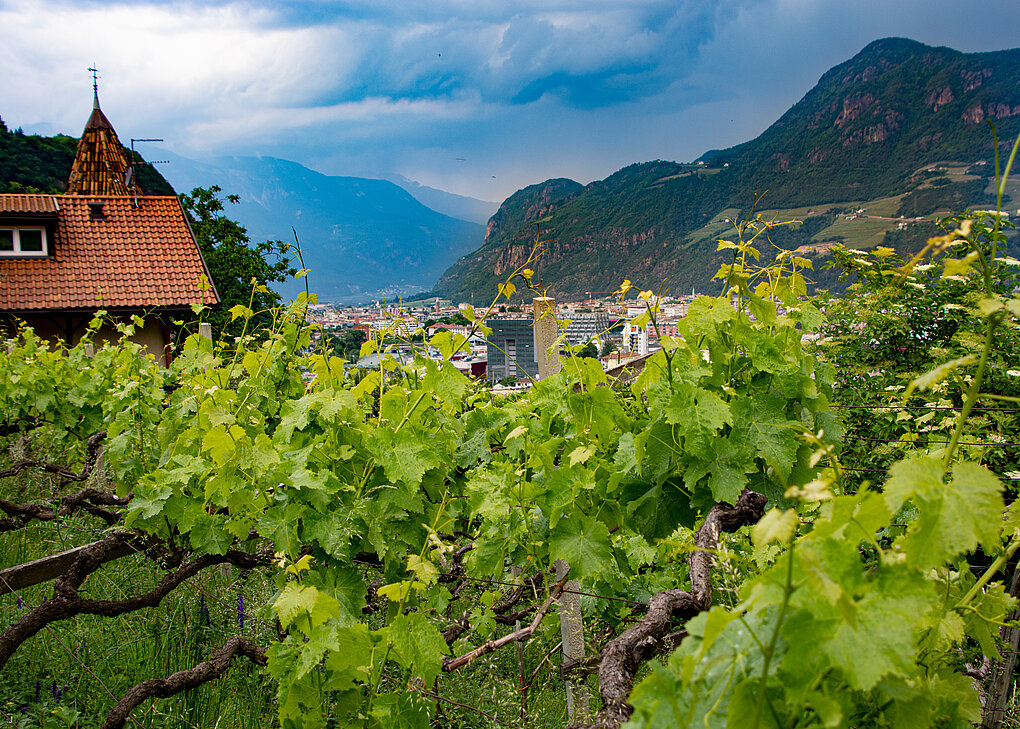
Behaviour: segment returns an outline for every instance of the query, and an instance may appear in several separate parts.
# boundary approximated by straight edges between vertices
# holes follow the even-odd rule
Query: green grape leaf
[[[779,476],[784,484],[792,469],[798,448],[796,434],[800,428],[799,424],[789,419],[784,412],[786,401],[776,396],[760,395],[753,398],[740,398],[731,404],[734,425],[730,437],[736,445],[751,453],[758,453]]]
[[[224,554],[233,542],[233,538],[225,529],[225,523],[217,517],[202,512],[197,519],[189,534],[189,539],[193,548],[211,554]]]
[[[166,500],[172,492],[171,488],[167,486],[156,487],[150,484],[146,484],[137,489],[130,503],[129,509],[133,514],[137,514],[146,519],[156,516],[163,510]]]
[[[307,636],[307,640],[301,647],[294,671],[294,676],[298,679],[302,678],[322,661],[324,654],[328,652],[335,652],[340,650],[337,634],[336,625],[323,625],[311,631]]]
[[[409,429],[396,432],[389,429],[376,429],[371,432],[367,441],[369,448],[379,463],[382,463],[388,477],[394,481],[402,481],[407,484],[416,486],[420,483],[426,470],[441,465],[434,441],[424,440]]]
[[[304,539],[314,539],[331,556],[341,560],[349,559],[351,555],[351,541],[355,533],[354,527],[350,513],[337,510],[332,510],[324,514],[310,513],[306,518],[304,524]]]
[[[441,673],[443,655],[449,653],[449,647],[436,626],[429,622],[426,616],[420,613],[414,612],[398,616],[391,624],[389,634],[397,658],[402,665],[415,673],[426,685],[430,685]]]
[[[665,479],[651,484],[644,481],[635,481],[625,484],[621,500],[625,505],[626,523],[636,532],[649,540],[664,539],[674,532],[678,526],[693,526],[697,516],[689,495],[679,485],[675,479]]]
[[[856,625],[840,620],[831,636],[822,647],[835,666],[840,668],[853,688],[866,691],[872,688],[886,675],[893,674],[911,677],[918,671],[915,661],[915,642],[924,622],[923,618],[935,604],[937,598],[933,587],[917,574],[905,574],[906,570],[884,565],[884,572],[864,597],[856,602]]]
[[[425,697],[413,692],[403,691],[377,694],[372,703],[371,716],[379,723],[371,725],[393,729],[429,729],[431,718],[431,710],[433,703]]]
[[[609,533],[606,525],[593,517],[577,513],[573,513],[559,520],[551,531],[549,539],[549,552],[553,558],[566,560],[571,566],[571,578],[582,580],[599,572],[612,562],[612,550]]]
[[[473,471],[465,489],[472,511],[477,514],[487,519],[497,520],[507,513],[510,503],[506,494],[507,484],[507,472],[504,464],[488,466],[481,466]]]
[[[577,446],[568,456],[569,466],[573,467],[580,463],[581,464],[585,463],[595,452],[594,448],[587,446]]]
[[[799,517],[794,509],[784,510],[773,508],[752,528],[752,540],[756,546],[761,547],[773,541],[784,543],[788,542],[795,532],[799,523]]]
[[[282,626],[286,629],[299,615],[307,614],[312,628],[316,628],[327,620],[338,616],[341,607],[336,599],[311,585],[302,585],[296,582],[289,582],[284,588],[273,604],[273,608],[280,620]]]
[[[355,395],[348,390],[329,389],[317,394],[317,398],[321,403],[319,410],[320,417],[331,422],[336,420],[343,416],[355,416],[358,412],[358,404]]]
[[[350,566],[333,570],[328,575],[330,591],[336,596],[338,617],[340,625],[354,625],[363,618],[362,609],[365,605],[366,587],[358,570]]]
[[[810,332],[815,330],[824,323],[825,319],[823,314],[812,303],[804,303],[801,307],[801,323],[804,332]]]
[[[273,604],[273,608],[283,627],[287,628],[298,615],[310,613],[315,607],[319,592],[314,586],[303,586],[296,582],[290,582],[284,588]]]
[[[370,676],[374,641],[367,625],[363,623],[355,623],[349,626],[342,627],[337,630],[337,641],[343,648],[332,652],[326,657],[325,666],[332,674],[351,674],[356,680],[368,680]]]
[[[972,610],[963,611],[963,617],[967,635],[975,639],[981,647],[983,654],[995,660],[999,659],[999,623],[1015,609],[1018,601],[1008,594],[1006,586],[1000,582],[988,585],[974,597],[971,603]]]
[[[753,473],[757,470],[750,453],[737,443],[729,439],[716,439],[707,441],[690,454],[684,474],[685,485],[694,494],[698,483],[705,475],[709,475],[708,485],[714,501],[735,504],[747,483],[747,474]]]
[[[985,467],[975,463],[965,462],[954,464],[950,484],[943,484],[941,462],[928,456],[916,456],[892,465],[886,487],[886,499],[895,510],[908,499],[918,506],[919,516],[897,542],[906,554],[909,563],[924,569],[937,567],[963,553],[971,551],[980,543],[989,551],[997,547],[1003,507],[1001,481]]]
[[[226,426],[219,425],[207,430],[202,440],[203,449],[209,452],[210,456],[217,465],[222,465],[231,459],[236,451],[235,432],[241,430],[237,425],[231,426],[229,432]]]
[[[289,443],[295,430],[303,430],[308,424],[310,416],[310,402],[313,396],[307,396],[297,400],[288,400],[283,403],[280,422],[275,436],[284,443]]]
[[[613,465],[621,475],[626,475],[640,468],[640,463],[633,433],[627,432],[622,435],[619,439],[617,449],[613,459]]]

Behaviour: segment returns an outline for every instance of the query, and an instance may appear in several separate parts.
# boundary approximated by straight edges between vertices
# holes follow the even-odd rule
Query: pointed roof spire
[[[124,150],[112,125],[101,110],[98,97],[98,70],[91,66],[88,70],[93,74],[94,101],[93,110],[87,122],[77,148],[68,183],[68,194],[113,196],[130,194],[125,181],[128,165]]]

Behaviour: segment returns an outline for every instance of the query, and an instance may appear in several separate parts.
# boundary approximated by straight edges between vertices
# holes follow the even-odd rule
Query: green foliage
[[[327,717],[346,726],[416,726],[429,720],[434,705],[416,701],[409,689],[441,674],[443,657],[487,638],[484,609],[474,621],[482,632],[450,647],[438,632],[454,617],[439,581],[461,534],[471,534],[474,547],[462,560],[472,576],[513,582],[515,567],[544,578],[555,559],[565,558],[586,588],[610,594],[645,595],[668,586],[679,570],[647,571],[653,561],[673,562],[689,542],[690,529],[717,500],[735,500],[748,485],[779,496],[790,482],[813,475],[809,445],[797,438],[826,424],[831,372],[817,368],[800,344],[802,329],[816,323],[778,267],[764,290],[741,293],[739,309],[726,297],[696,301],[678,339],[650,359],[641,377],[629,387],[610,382],[597,360],[568,355],[560,373],[516,397],[501,399],[465,378],[448,361],[467,340],[444,331],[431,339],[444,361],[380,359],[380,369],[354,379],[332,354],[306,354],[311,335],[303,316],[305,297],[274,313],[262,339],[240,338],[228,350],[191,335],[168,371],[123,345],[100,350],[97,371],[77,348],[68,354],[45,352],[29,334],[4,364],[0,401],[6,423],[29,417],[109,428],[108,464],[122,494],[133,493],[125,523],[194,554],[222,554],[256,534],[278,554],[268,612],[289,633],[269,646],[269,664],[283,726],[316,726]],[[375,563],[376,594],[385,607],[366,619],[367,577],[354,561]],[[613,625],[630,615],[625,603],[601,603],[592,609]],[[92,408],[68,408],[68,390],[86,388]],[[394,332],[382,332],[362,349],[387,354]],[[211,190],[197,199],[214,219],[218,202]],[[56,363],[36,372],[37,356]],[[473,309],[463,315],[481,329]]]
[[[361,347],[367,340],[367,334],[362,330],[350,328],[332,332],[324,333],[328,343],[325,347],[333,354],[349,362],[355,362],[359,359]]]
[[[961,217],[948,233],[932,240],[914,260],[891,267],[892,251],[881,251],[878,261],[843,252],[862,278],[861,295],[829,309],[847,317],[834,351],[846,365],[875,366],[868,349],[890,329],[889,309],[900,305],[899,286],[923,291],[934,284],[924,275],[937,266],[920,263],[927,253],[940,257],[937,267],[942,277],[962,285],[975,294],[956,306],[962,316],[950,323],[918,313],[919,303],[899,310],[898,322],[914,322],[894,335],[933,348],[924,364],[929,369],[900,390],[940,388],[959,405],[944,447],[922,449],[893,465],[881,490],[845,487],[843,466],[829,448],[819,447],[811,461],[830,463],[820,479],[786,493],[799,502],[794,510],[773,509],[754,530],[758,549],[770,548],[772,540],[785,545],[785,554],[741,588],[742,603],[732,610],[716,607],[687,624],[695,639],[684,642],[664,667],[657,666],[633,692],[634,726],[882,726],[967,727],[981,718],[981,706],[970,679],[959,672],[960,650],[969,640],[995,659],[997,630],[1017,603],[996,580],[998,572],[1020,546],[1014,508],[1006,509],[1001,480],[988,468],[964,457],[961,438],[973,425],[969,418],[977,402],[1020,399],[986,391],[986,375],[993,367],[998,332],[1017,328],[1020,305],[1008,280],[1015,263],[998,257],[1006,241],[998,212],[978,212]],[[952,347],[965,347],[970,326],[980,333],[975,354],[946,361]],[[966,560],[978,547],[994,561],[978,578]],[[1019,137],[1006,166],[1007,174],[1020,145]],[[852,305],[864,322],[848,316]],[[997,204],[1001,206],[1003,183],[998,184]],[[904,377],[896,370],[873,374]],[[883,318],[877,326],[866,315]]]
[[[289,246],[279,241],[251,242],[244,227],[224,215],[224,206],[218,185],[207,188],[196,188],[180,198],[192,229],[221,301],[220,308],[205,315],[217,331],[237,334],[246,329],[258,328],[268,323],[271,317],[270,310],[280,303],[280,296],[268,288],[268,284],[285,279],[295,271],[290,266]],[[237,202],[236,196],[226,195],[226,202]],[[238,317],[241,311],[252,312],[248,316]]]
[[[980,593],[971,590],[976,581],[968,569],[956,570],[940,566],[964,553],[960,542],[942,542],[935,571],[923,557],[927,549],[909,534],[878,550],[870,535],[890,525],[896,512],[895,497],[863,491],[855,495],[832,496],[801,523],[802,532],[775,565],[741,589],[744,601],[732,611],[716,607],[687,624],[692,635],[664,666],[654,666],[651,674],[634,690],[635,726],[875,726],[968,726],[980,717],[980,706],[970,680],[957,673],[955,647],[969,634],[990,640],[996,632],[994,622],[969,621],[973,615],[999,621],[1016,603],[999,590]],[[931,529],[966,535],[952,512],[921,506],[930,519],[916,533],[928,535]],[[941,481],[942,468],[938,462],[918,462],[913,475],[951,492]],[[1001,514],[1001,486],[992,476],[987,496]],[[994,518],[989,542],[998,543],[1001,524]],[[1015,538],[1012,526],[1006,526],[1004,537]],[[862,549],[873,556],[862,560]]]
[[[945,184],[936,186],[931,183],[927,186],[921,187],[905,195],[896,214],[900,216],[910,217],[925,216],[937,211],[946,212],[965,209],[970,206],[995,204],[995,196],[984,192],[988,181],[980,178],[966,182],[950,183],[947,179]]]
[[[836,368],[836,400],[847,407],[843,421],[848,429],[842,455],[848,466],[864,470],[849,474],[850,482],[874,481],[893,462],[916,449],[915,442],[947,442],[955,425],[954,410],[964,405],[959,383],[969,374],[966,358],[982,348],[988,319],[979,307],[988,285],[996,298],[1010,295],[1020,264],[1008,254],[1008,220],[998,234],[997,258],[989,263],[988,280],[972,271],[976,253],[965,263],[946,252],[939,261],[909,263],[890,249],[880,248],[871,254],[838,248],[832,252],[844,275],[855,279],[845,297],[821,296],[815,303],[826,312],[827,323],[817,347],[820,356]],[[1020,469],[1020,451],[1008,445],[997,446],[994,441],[1016,441],[1017,417],[1000,403],[989,399],[967,421],[965,443],[984,443],[989,445],[965,446],[968,455],[1002,474]],[[997,398],[1020,397],[1020,340],[1014,327],[997,327],[992,334],[992,346],[984,376],[986,393]],[[980,228],[982,251],[991,254],[990,228]],[[962,223],[960,217],[943,221],[943,242],[947,231]]]

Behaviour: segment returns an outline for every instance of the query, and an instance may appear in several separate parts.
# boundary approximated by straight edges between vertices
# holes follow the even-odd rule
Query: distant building
[[[486,323],[492,330],[487,341],[487,366],[486,377],[491,382],[496,382],[507,377],[518,378],[528,376],[537,377],[538,369],[533,322],[531,318],[518,318],[514,319],[487,319]]]
[[[474,379],[480,379],[486,377],[487,363],[486,359],[458,359],[452,361],[453,366],[462,373]]]
[[[447,324],[437,323],[430,326],[428,330],[428,334],[430,337],[441,331],[448,331],[452,334],[459,334],[467,337],[471,330],[471,326],[459,324]]]
[[[674,320],[670,320],[659,320],[655,328],[660,336],[665,336],[678,337],[678,321]]]
[[[600,350],[605,343],[610,325],[609,315],[605,312],[596,312],[592,313],[576,314],[571,319],[566,331],[566,341],[572,345],[582,345],[597,339]]]
[[[624,353],[635,353],[639,355],[643,355],[648,354],[649,349],[648,342],[648,332],[647,328],[640,328],[628,322],[624,325],[622,347]]]

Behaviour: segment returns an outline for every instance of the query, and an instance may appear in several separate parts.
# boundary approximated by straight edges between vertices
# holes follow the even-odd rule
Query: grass
[[[820,243],[842,238],[849,248],[869,249],[881,244],[887,231],[895,229],[896,222],[892,220],[875,220],[867,217],[852,219],[840,217],[832,224],[813,236],[812,240]],[[741,211],[736,208],[728,208],[717,215],[708,223],[685,237],[684,244],[688,245],[725,238],[731,228],[726,218],[740,215]],[[851,209],[864,208],[867,215],[889,218],[896,217],[903,195],[898,195],[866,201],[858,201],[842,204],[838,207]],[[788,220],[792,219],[805,220],[811,217],[827,214],[831,205],[813,205],[782,209],[765,209],[760,211],[764,219]]]
[[[165,677],[205,660],[232,635],[242,635],[265,645],[273,632],[256,618],[276,589],[259,573],[223,575],[213,567],[171,593],[160,606],[113,618],[82,615],[53,624],[22,645],[4,669],[6,681],[0,685],[0,707],[5,719],[28,717],[35,711],[57,705],[51,687],[59,688],[61,704],[82,714],[81,727],[98,723],[127,689],[151,677]],[[274,692],[262,670],[241,659],[216,682],[173,698],[148,701],[133,712],[133,726],[175,728],[224,726],[246,728],[275,726]],[[133,556],[111,563],[85,581],[83,594],[114,600],[147,591],[164,573],[143,556]],[[22,609],[14,595],[0,597],[0,624],[7,626],[52,593],[52,582],[21,590]],[[245,596],[245,627],[241,630],[237,614],[237,597]],[[44,525],[4,539],[25,542],[31,532],[47,532]],[[204,597],[210,615],[207,623],[201,605]],[[49,539],[36,541],[43,553]],[[37,703],[35,684],[44,687]],[[42,726],[30,720],[25,726]]]
[[[476,707],[512,726],[526,726],[521,716],[521,698],[519,675],[515,649],[509,646],[503,650],[484,656],[453,675],[441,677],[439,693],[448,699]],[[563,655],[557,650],[543,666],[528,688],[526,724],[530,729],[557,729],[567,724],[566,685],[558,670]],[[546,618],[544,634],[524,644],[526,680],[559,641],[559,621],[554,614]],[[471,710],[441,702],[440,708],[445,719],[440,725],[454,729],[486,729],[500,725]],[[582,679],[588,687],[591,710],[596,712],[600,705],[596,676],[592,675]]]
[[[242,635],[265,645],[276,631],[256,618],[276,590],[265,574],[223,572],[211,567],[174,591],[158,606],[114,618],[82,615],[54,623],[21,645],[5,666],[0,681],[0,725],[23,727],[68,726],[55,718],[53,710],[80,714],[76,727],[98,726],[114,703],[133,686],[151,677],[164,677],[208,659],[231,635]],[[175,698],[148,701],[133,712],[131,726],[176,729],[219,726],[246,729],[276,725],[274,692],[263,670],[241,659],[217,681]],[[47,522],[33,522],[23,528],[0,535],[0,570],[103,538],[102,522],[86,517],[73,517]],[[120,599],[150,591],[166,573],[144,555],[134,555],[109,563],[89,577],[81,588],[81,595],[96,599]],[[53,594],[52,581],[0,596],[0,629],[5,629]],[[21,503],[56,491],[56,481],[36,473],[25,472],[0,483],[0,497]],[[243,631],[238,622],[238,597],[244,595],[246,621]],[[203,596],[208,608],[208,624],[201,608]]]
[[[841,238],[845,240],[847,247],[859,249],[869,249],[881,244],[887,231],[896,227],[894,222],[883,220],[874,220],[866,218],[849,219],[841,216],[831,225],[813,236],[813,240],[820,242]]]

